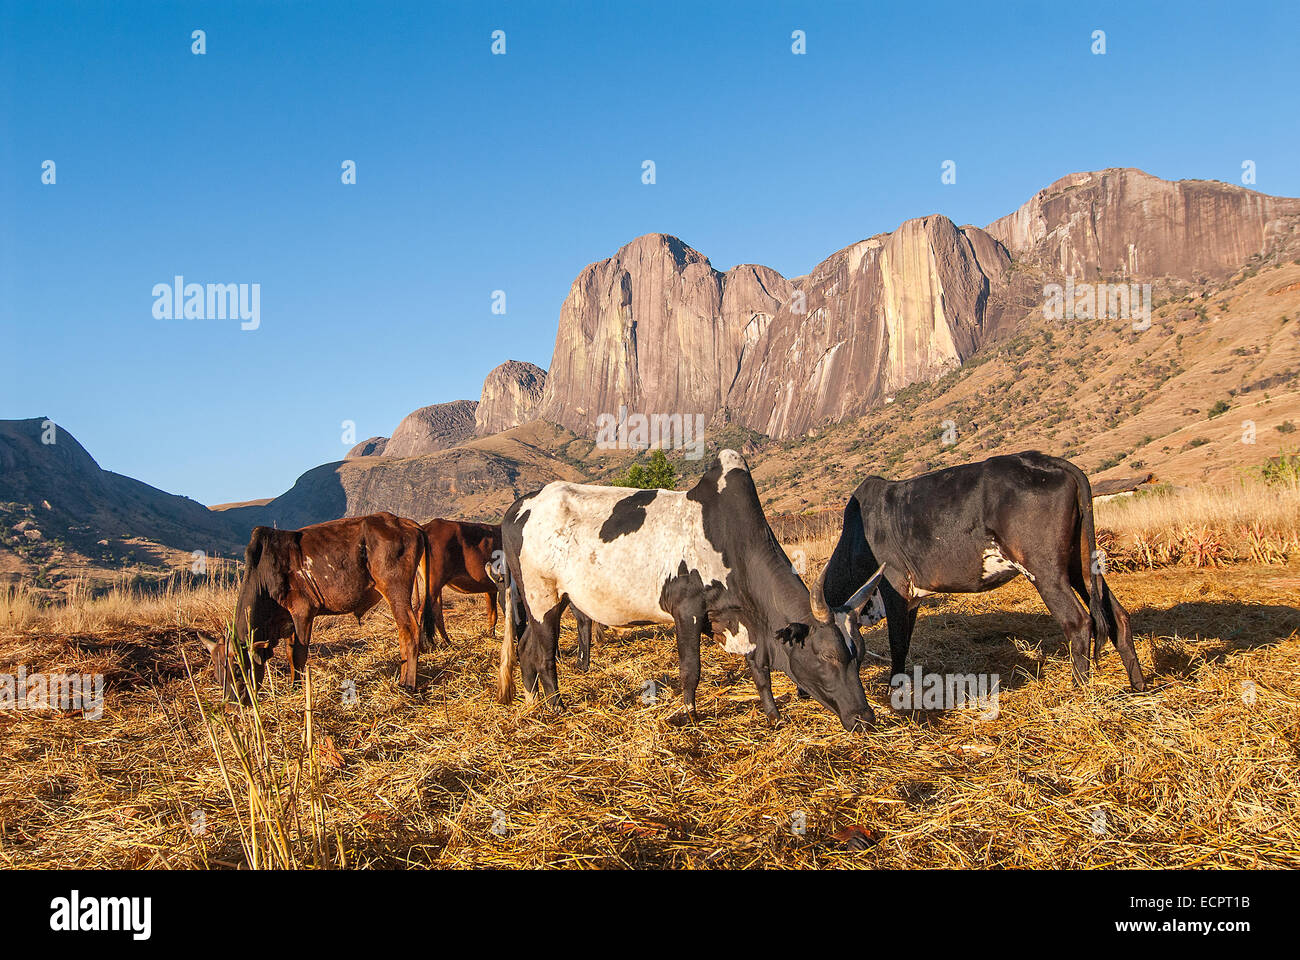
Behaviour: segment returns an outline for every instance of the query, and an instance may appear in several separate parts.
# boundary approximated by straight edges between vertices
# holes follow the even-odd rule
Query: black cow
[[[1128,614],[1107,586],[1096,549],[1090,482],[1082,471],[1067,460],[1031,451],[944,469],[899,482],[872,476],[860,483],[845,507],[842,533],[823,575],[823,593],[828,603],[844,602],[866,575],[883,563],[887,571],[878,596],[871,597],[872,623],[887,616],[893,677],[905,672],[907,654],[920,600],[932,593],[974,593],[995,589],[1022,573],[1031,581],[1069,639],[1076,683],[1085,680],[1089,672],[1088,643],[1092,637],[1092,657],[1097,658],[1108,635],[1114,640],[1135,692],[1146,686],[1134,647]],[[846,629],[858,638],[860,603],[846,617]]]
[[[557,482],[518,500],[507,512],[502,528],[508,592],[505,636],[501,649],[500,695],[503,703],[513,698],[515,657],[519,660],[529,699],[540,686],[547,701],[558,708],[556,653],[560,616],[570,602],[597,623],[613,626],[672,623],[676,630],[686,718],[694,718],[702,633],[722,633],[728,650],[745,655],[765,713],[774,720],[779,713],[770,689],[770,669],[780,669],[838,716],[847,730],[874,720],[863,691],[853,650],[820,596],[811,596],[769,528],[744,458],[726,449],[690,491],[638,490]],[[878,582],[877,577],[844,595],[845,602],[861,604]]]

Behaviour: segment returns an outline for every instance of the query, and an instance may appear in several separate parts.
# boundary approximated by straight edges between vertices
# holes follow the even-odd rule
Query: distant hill
[[[538,421],[489,437],[473,439],[451,448],[419,457],[399,458],[387,456],[362,457],[321,465],[303,474],[288,492],[262,505],[228,507],[222,515],[247,530],[258,524],[294,528],[324,520],[385,510],[423,522],[436,516],[498,521],[513,499],[554,479],[582,480],[586,474],[556,454],[573,438],[560,428]]]
[[[211,556],[241,555],[246,538],[220,516],[190,498],[169,494],[131,478],[103,470],[70,432],[56,425],[50,430],[44,417],[24,420],[0,420],[0,577],[52,580],[80,573],[91,577],[126,566],[149,568],[172,566],[199,549]]]

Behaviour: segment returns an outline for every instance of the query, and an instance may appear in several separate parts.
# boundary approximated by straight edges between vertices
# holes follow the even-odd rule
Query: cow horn
[[[504,577],[496,572],[493,562],[490,561],[484,564],[485,572],[489,579],[495,583],[501,583]]]
[[[213,640],[201,634],[200,633],[199,638],[209,653],[212,653],[218,645],[218,641]]]
[[[856,612],[868,599],[872,593],[877,588],[885,569],[885,564],[882,563],[877,570],[858,591],[853,594],[843,605],[843,609]]]
[[[829,623],[833,622],[832,616],[825,599],[824,584],[829,562],[822,570],[813,588],[810,592],[811,611],[815,619],[823,623]]]

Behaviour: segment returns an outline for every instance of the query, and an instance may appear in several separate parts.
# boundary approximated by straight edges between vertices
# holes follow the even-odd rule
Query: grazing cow
[[[505,516],[502,532],[508,600],[500,666],[500,700],[508,703],[514,694],[514,664],[518,655],[527,696],[532,699],[540,685],[547,703],[559,709],[556,656],[560,616],[570,602],[597,623],[614,626],[672,623],[676,629],[685,718],[694,719],[702,633],[723,633],[729,651],[745,654],[764,712],[774,720],[779,714],[770,686],[770,671],[775,666],[838,715],[846,730],[874,721],[861,684],[854,651],[819,594],[810,595],[768,526],[746,463],[737,452],[724,449],[691,491],[642,490],[555,482],[515,502]],[[878,574],[845,601],[861,603],[879,580]]]
[[[1069,640],[1076,683],[1089,675],[1088,642],[1092,636],[1092,657],[1098,657],[1106,637],[1113,638],[1135,692],[1146,686],[1133,644],[1129,616],[1105,583],[1096,548],[1090,484],[1083,472],[1066,460],[1031,451],[948,468],[899,482],[873,476],[860,483],[845,507],[842,534],[823,573],[824,596],[829,603],[845,601],[867,573],[884,563],[887,571],[878,593],[867,604],[870,623],[887,617],[893,677],[903,673],[920,599],[934,593],[976,593],[993,589],[1022,574],[1030,580]],[[844,627],[859,640],[861,604],[851,604]]]
[[[308,657],[313,621],[320,614],[344,614],[367,610],[382,599],[387,599],[399,632],[403,662],[399,682],[409,690],[415,687],[418,650],[422,639],[430,639],[434,618],[426,576],[424,602],[419,623],[410,605],[417,574],[427,553],[427,539],[419,525],[386,512],[331,521],[293,530],[280,530],[259,526],[253,530],[246,549],[244,579],[238,599],[234,642],[205,640],[224,693],[247,703],[249,680],[256,691],[278,639],[289,639],[291,680],[304,668]]]
[[[428,577],[434,596],[433,606],[437,629],[444,642],[449,642],[443,614],[442,591],[446,585],[460,592],[484,594],[488,619],[487,635],[494,636],[497,622],[497,585],[490,575],[490,566],[494,553],[501,549],[501,529],[499,525],[439,519],[434,519],[422,525],[428,539],[430,569]]]

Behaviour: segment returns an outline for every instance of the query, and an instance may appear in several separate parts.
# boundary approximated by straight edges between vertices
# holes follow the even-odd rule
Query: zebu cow
[[[501,652],[499,692],[503,703],[514,698],[514,664],[518,655],[527,696],[532,699],[540,685],[547,702],[558,709],[556,654],[560,616],[570,602],[598,623],[613,626],[673,623],[676,629],[685,716],[694,720],[702,633],[723,632],[728,650],[745,655],[765,713],[774,720],[779,712],[770,688],[770,670],[775,666],[837,715],[847,730],[875,720],[863,692],[854,652],[820,596],[811,596],[770,530],[744,459],[736,451],[724,450],[690,492],[643,490],[555,482],[515,502],[506,514],[502,529],[509,601]],[[879,573],[845,601],[861,604],[879,579]]]
[[[842,534],[821,578],[827,603],[844,602],[864,576],[884,563],[887,574],[868,604],[870,623],[887,617],[893,677],[905,672],[907,654],[920,600],[933,593],[971,593],[989,591],[1022,574],[1031,581],[1070,642],[1075,680],[1080,683],[1089,674],[1088,641],[1092,636],[1092,656],[1096,659],[1107,636],[1113,638],[1135,692],[1146,686],[1134,647],[1128,614],[1107,586],[1097,559],[1090,483],[1081,470],[1066,460],[1031,451],[953,467],[897,482],[874,476],[861,482],[845,506]],[[852,603],[842,626],[859,640],[860,603]]]
[[[488,618],[487,635],[494,636],[497,623],[497,584],[489,572],[493,554],[501,548],[501,529],[499,525],[440,519],[434,519],[422,525],[429,542],[429,581],[434,594],[435,625],[444,642],[449,642],[443,614],[442,589],[448,585],[459,592],[484,594]]]
[[[279,638],[290,640],[290,674],[293,681],[306,665],[314,618],[319,615],[363,612],[386,598],[399,631],[403,662],[399,682],[410,690],[415,688],[418,650],[422,639],[430,641],[434,619],[427,576],[421,617],[418,624],[411,603],[417,573],[427,553],[425,533],[417,524],[385,512],[372,515],[331,521],[293,530],[279,530],[261,526],[254,528],[246,549],[244,576],[236,611],[235,642],[205,640],[222,693],[247,701],[249,681],[256,691]]]

